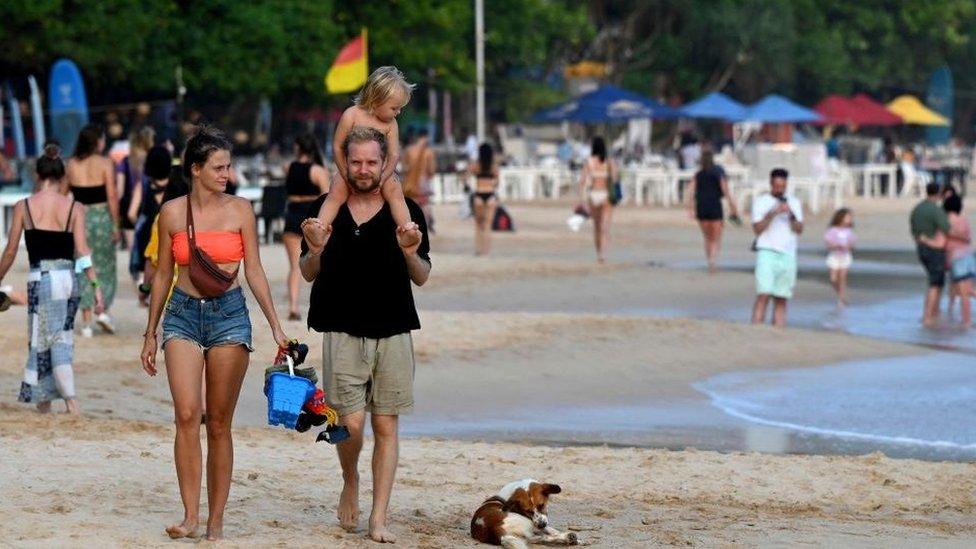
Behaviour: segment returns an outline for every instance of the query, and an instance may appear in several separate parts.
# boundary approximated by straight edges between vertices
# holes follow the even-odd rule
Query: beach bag
[[[289,366],[289,373],[273,373],[266,379],[265,392],[268,402],[268,425],[282,425],[289,429],[295,429],[300,414],[305,403],[314,395],[316,387],[309,379],[295,375],[293,358],[280,347],[275,359],[275,364],[280,364],[282,360]]]
[[[623,199],[622,184],[614,170],[612,160],[609,166],[609,171],[610,179],[608,193],[608,199],[611,206],[617,206]]]
[[[190,257],[189,264],[189,273],[190,279],[196,289],[206,298],[214,298],[223,295],[233,284],[237,278],[239,267],[232,273],[228,273],[223,270],[212,260],[208,254],[196,246],[194,224],[190,199],[187,195],[186,218]]]
[[[499,205],[496,209],[494,218],[492,224],[492,231],[514,231],[514,225],[511,216],[503,206]]]

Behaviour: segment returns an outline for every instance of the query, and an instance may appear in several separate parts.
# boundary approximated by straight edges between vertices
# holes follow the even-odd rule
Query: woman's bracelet
[[[98,289],[100,286],[100,282],[96,279],[89,281],[92,288],[94,289]]]

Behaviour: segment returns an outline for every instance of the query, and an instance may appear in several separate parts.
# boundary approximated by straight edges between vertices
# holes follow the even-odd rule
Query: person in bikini
[[[255,216],[249,201],[225,193],[231,167],[231,143],[220,131],[204,127],[187,141],[182,172],[191,183],[189,195],[163,203],[158,219],[159,257],[151,288],[148,320],[141,357],[142,367],[149,376],[156,376],[157,328],[165,303],[162,344],[176,419],[175,463],[184,510],[183,520],[165,529],[170,538],[198,538],[199,504],[203,464],[200,437],[202,409],[206,401],[208,515],[206,536],[209,541],[223,539],[223,514],[229,495],[233,466],[232,420],[252,349],[251,324],[244,294],[236,278],[242,260],[246,279],[271,329],[273,340],[282,348],[289,343],[281,328],[259,253]],[[166,300],[176,263],[181,266],[171,297]],[[200,263],[204,254],[211,259],[216,274]],[[201,378],[206,375],[206,391],[201,390]]]
[[[594,239],[598,262],[603,263],[609,238],[612,204],[610,198],[612,174],[616,172],[612,159],[608,159],[605,141],[602,137],[595,137],[592,142],[591,155],[584,164],[579,184],[580,198],[593,219],[594,233]]]
[[[363,88],[356,97],[353,105],[343,113],[337,126],[333,141],[333,151],[338,175],[336,184],[332,185],[328,196],[321,206],[318,216],[327,233],[331,233],[333,222],[341,207],[349,197],[349,190],[343,179],[347,171],[347,160],[341,147],[349,131],[356,127],[366,127],[376,129],[385,136],[389,147],[388,156],[381,178],[380,191],[385,201],[390,205],[397,227],[405,227],[412,223],[409,211],[404,198],[403,188],[394,176],[399,157],[399,131],[396,118],[408,103],[415,85],[408,83],[402,72],[395,67],[385,66],[377,69],[369,76]]]
[[[498,169],[494,162],[494,155],[492,145],[484,143],[478,148],[478,161],[469,165],[469,173],[475,180],[475,191],[473,197],[473,208],[475,223],[475,255],[486,255],[490,250],[490,239],[493,222],[498,203],[497,197],[495,193],[498,185]]]

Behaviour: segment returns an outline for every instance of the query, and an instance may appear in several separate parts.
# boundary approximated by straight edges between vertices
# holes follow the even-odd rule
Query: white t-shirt
[[[765,231],[758,236],[756,243],[757,249],[767,249],[790,255],[796,255],[798,238],[791,228],[790,213],[780,213],[773,218]],[[768,193],[764,193],[755,199],[752,206],[752,222],[756,223],[760,221],[772,210],[778,207],[782,201]],[[803,222],[803,213],[802,206],[799,200],[792,196],[787,196],[787,203],[798,222]]]

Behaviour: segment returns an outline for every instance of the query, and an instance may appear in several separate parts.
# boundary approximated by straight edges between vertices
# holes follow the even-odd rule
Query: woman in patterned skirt
[[[68,413],[78,414],[72,367],[73,349],[73,325],[79,302],[79,294],[75,266],[83,269],[87,278],[84,282],[93,289],[93,304],[96,312],[102,308],[102,296],[91,260],[85,234],[85,209],[73,199],[59,192],[65,173],[63,161],[46,150],[46,154],[38,159],[36,169],[39,182],[34,194],[16,204],[6,247],[0,260],[0,281],[6,275],[17,255],[22,230],[25,238],[30,267],[27,288],[29,352],[19,398],[20,402],[34,402],[40,412],[50,412],[52,399],[64,399]]]

